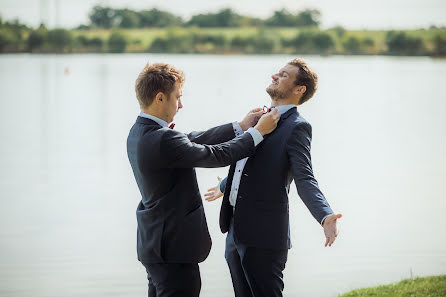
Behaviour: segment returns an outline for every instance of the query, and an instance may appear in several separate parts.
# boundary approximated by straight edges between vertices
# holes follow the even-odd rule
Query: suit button
[[[243,197],[240,195],[239,194],[238,199],[241,199]]]

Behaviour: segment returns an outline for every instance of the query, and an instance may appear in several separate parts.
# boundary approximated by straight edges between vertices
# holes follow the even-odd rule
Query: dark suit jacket
[[[129,134],[127,141],[127,148],[128,156],[137,183],[142,196],[136,212],[138,225],[137,238],[137,246],[138,258],[142,263],[197,263],[203,261],[209,254],[211,243],[201,198],[197,183],[194,167],[219,167],[226,166],[240,159],[248,156],[254,152],[254,142],[252,136],[245,134],[236,138],[231,123],[201,132],[194,132],[187,135],[172,129],[162,127],[154,121],[143,117],[138,117]]]
[[[282,115],[275,131],[265,137],[263,142],[259,144],[254,155],[249,158],[244,168],[238,192],[235,213],[229,202],[229,196],[235,168],[235,163],[230,167],[221,208],[220,219],[220,226],[223,233],[228,232],[230,220],[234,215],[234,230],[237,240],[246,245],[262,248],[279,249],[289,248],[288,236],[289,228],[289,213],[288,196],[290,184],[294,178],[299,195],[315,219],[319,222],[327,215],[333,213],[328,203],[319,188],[312,169],[310,150],[312,131],[311,126],[306,120],[302,118],[294,107]]]

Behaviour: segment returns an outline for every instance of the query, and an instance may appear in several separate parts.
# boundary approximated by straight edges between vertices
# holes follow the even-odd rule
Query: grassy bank
[[[405,297],[442,297],[446,296],[446,275],[442,275],[438,276],[435,276],[411,279],[404,280],[395,284],[355,290],[339,296],[342,297]]]
[[[378,55],[422,55],[429,56],[438,54],[442,55],[446,42],[446,29],[425,29],[401,31],[405,37],[420,41],[415,49],[412,44],[413,52],[407,51],[407,47],[411,46],[410,42],[399,39],[392,43],[389,39],[389,31],[368,31],[364,30],[352,31],[336,28],[321,30],[315,28],[303,29],[284,27],[285,28],[269,27],[260,28],[254,27],[230,28],[202,28],[192,27],[188,28],[172,27],[173,28],[135,29],[122,29],[118,31],[126,38],[127,46],[124,52],[158,52],[228,54],[234,53],[247,54],[257,53],[286,54],[292,54],[296,53],[307,54]],[[73,30],[73,36],[87,36],[91,38],[97,37],[102,39],[105,44],[113,31],[112,30]]]
[[[105,29],[101,28],[84,30],[48,29],[42,26],[34,30],[20,25],[4,24],[0,29],[0,53],[18,53],[22,52],[41,53],[139,53],[147,52],[154,53],[236,54],[299,54],[336,55],[389,55],[412,56],[446,56],[446,28],[437,28],[399,31],[375,31],[365,30],[357,31],[349,30],[339,27],[323,30],[313,27],[302,28],[288,27],[258,27],[254,26],[227,28],[173,27],[159,28],[127,29]]]

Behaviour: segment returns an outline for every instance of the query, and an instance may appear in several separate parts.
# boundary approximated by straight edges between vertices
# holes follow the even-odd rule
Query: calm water
[[[147,61],[171,63],[185,70],[186,78],[183,100],[184,108],[176,118],[176,128],[186,132],[240,119],[250,109],[270,102],[264,88],[270,83],[270,76],[292,58],[287,56],[222,57],[218,56],[104,55],[59,56],[1,55],[0,60],[0,296],[146,296],[145,271],[136,259],[136,230],[135,209],[140,198],[126,155],[125,143],[128,131],[139,111],[132,86],[137,75]],[[343,213],[340,235],[332,248],[324,248],[323,232],[298,197],[294,185],[290,197],[292,247],[285,271],[285,296],[331,297],[355,288],[398,281],[404,278],[446,273],[446,238],[445,233],[446,187],[446,61],[423,58],[357,57],[323,57],[309,56],[307,60],[320,75],[320,87],[315,97],[299,109],[313,125],[313,144],[312,153],[315,173],[322,189],[335,211]],[[225,236],[220,233],[218,225],[220,201],[205,204],[213,245],[209,258],[200,266],[203,280],[202,296],[224,297],[233,295],[230,277],[223,255]],[[217,175],[225,176],[227,169],[198,169],[198,177],[202,193],[215,183]]]

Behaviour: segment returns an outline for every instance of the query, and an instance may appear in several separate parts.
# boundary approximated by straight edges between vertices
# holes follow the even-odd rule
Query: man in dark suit
[[[136,95],[142,111],[130,131],[127,141],[128,157],[138,186],[142,196],[136,212],[138,225],[137,238],[137,246],[138,258],[146,268],[149,282],[149,297],[183,296],[192,297],[199,296],[201,282],[198,263],[204,261],[209,254],[211,243],[195,173],[194,167],[217,167],[226,166],[252,154],[265,135],[274,130],[280,117],[278,113],[262,116],[261,109],[252,110],[240,123],[227,124],[201,132],[194,132],[187,135],[169,128],[168,125],[182,106],[181,99],[184,77],[181,71],[167,64],[155,64],[146,66],[137,78],[135,86]],[[245,134],[235,138],[234,126],[248,130]]]
[[[326,238],[325,246],[331,246],[338,234],[337,221],[342,215],[334,213],[319,188],[312,170],[310,148],[312,133],[311,125],[299,114],[296,107],[311,98],[317,89],[317,75],[302,59],[294,59],[272,76],[272,84],[266,89],[271,98],[271,109],[279,111],[281,117],[275,131],[266,137],[256,150],[254,155],[239,161],[231,166],[227,177],[217,187],[209,189],[205,199],[211,201],[224,194],[220,215],[220,226],[223,233],[228,232],[225,255],[230,271],[236,297],[270,297],[281,296],[284,287],[283,276],[288,250],[290,246],[288,192],[293,178],[299,195],[313,216],[323,227]]]

